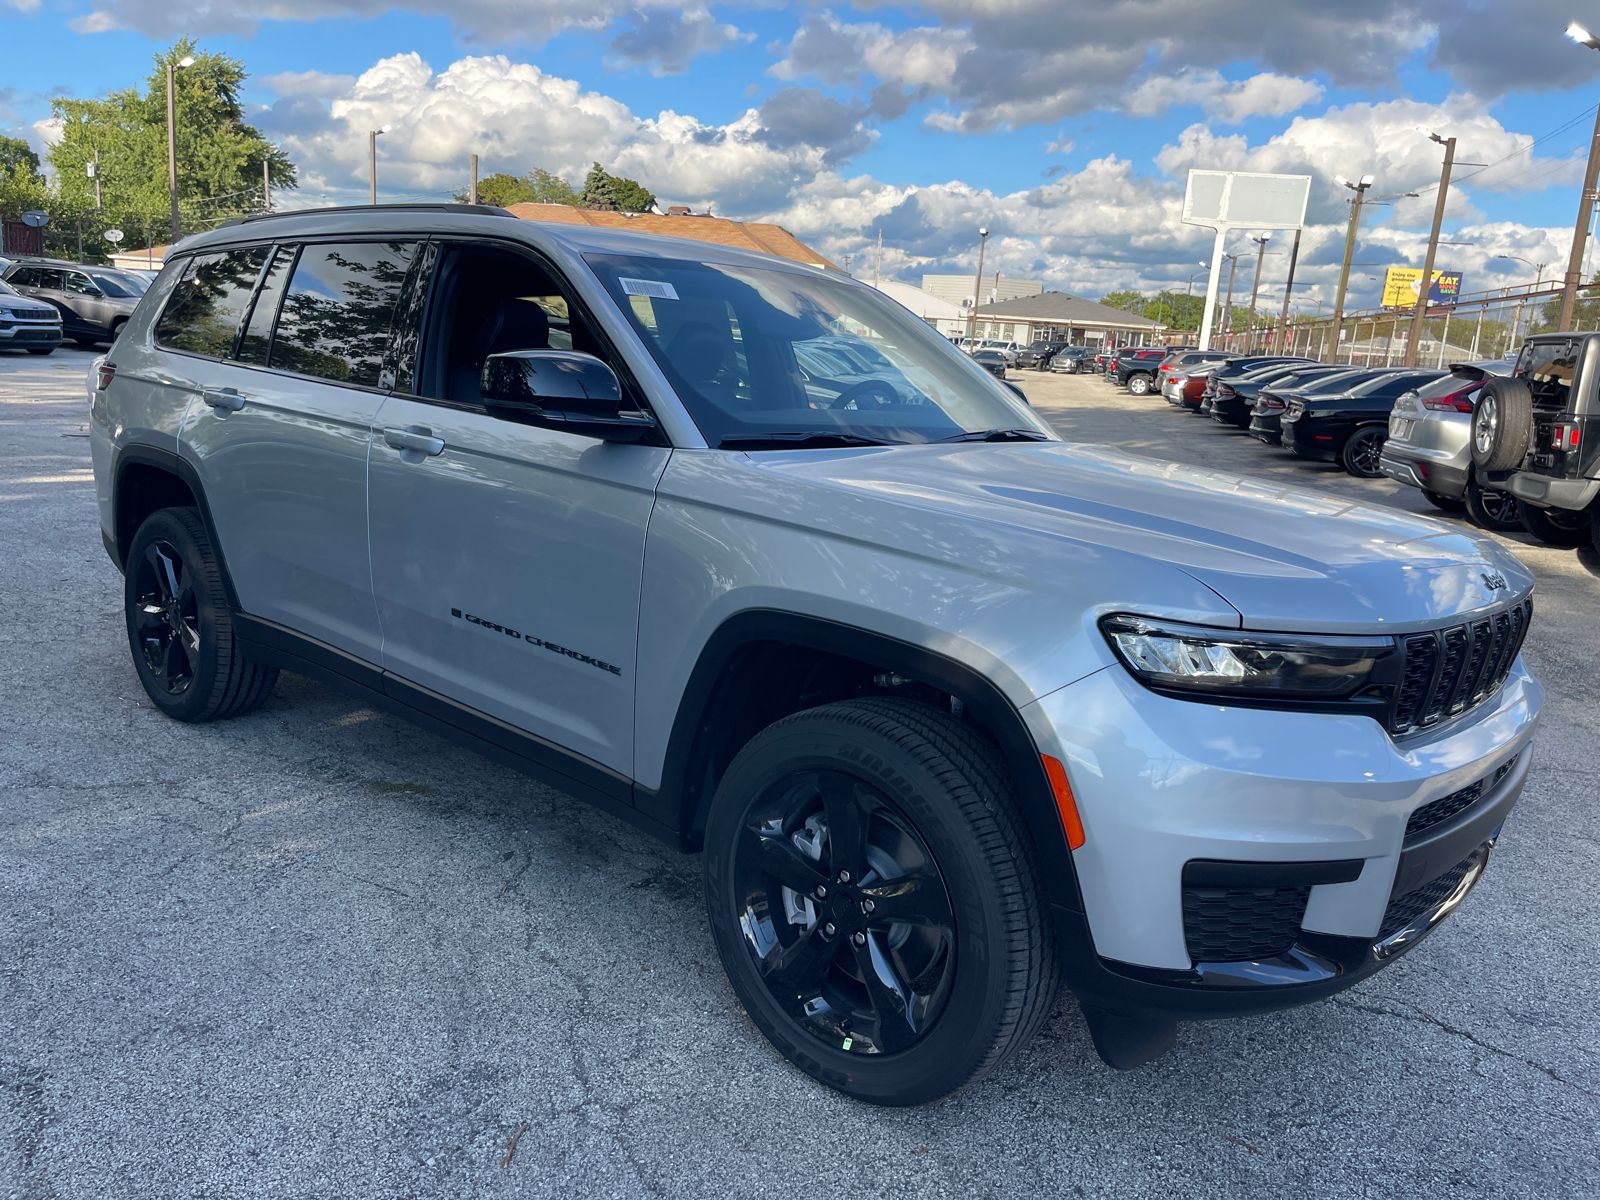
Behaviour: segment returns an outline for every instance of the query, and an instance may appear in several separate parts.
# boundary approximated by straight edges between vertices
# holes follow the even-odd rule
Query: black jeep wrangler
[[[1510,377],[1487,379],[1473,414],[1471,451],[1478,475],[1489,486],[1516,496],[1527,532],[1546,544],[1575,547],[1595,540],[1600,527],[1600,401],[1595,393],[1600,382],[1600,333],[1544,333],[1525,340]]]

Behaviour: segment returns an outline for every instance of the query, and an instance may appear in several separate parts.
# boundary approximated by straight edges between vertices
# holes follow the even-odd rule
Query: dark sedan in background
[[[1253,415],[1260,410],[1260,402],[1265,394],[1292,389],[1332,376],[1347,374],[1355,369],[1349,367],[1300,362],[1267,366],[1233,380],[1219,383],[1208,413],[1217,422],[1256,432],[1252,426]],[[1277,430],[1275,423],[1272,429],[1274,443]],[[1281,403],[1267,407],[1281,409]]]
[[[1288,398],[1280,423],[1282,444],[1301,458],[1339,462],[1350,474],[1369,479],[1381,476],[1381,452],[1388,433],[1389,415],[1400,394],[1421,387],[1447,373],[1437,370],[1381,371],[1376,378],[1345,382],[1345,387],[1328,388],[1326,394],[1302,394]]]

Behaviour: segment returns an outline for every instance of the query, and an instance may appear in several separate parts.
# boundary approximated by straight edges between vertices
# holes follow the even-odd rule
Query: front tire
[[[1576,548],[1591,540],[1591,517],[1587,511],[1539,508],[1522,502],[1518,507],[1522,527],[1537,540],[1547,545],[1564,548]]]
[[[131,652],[142,685],[157,709],[176,720],[195,723],[241,715],[263,702],[276,682],[278,669],[247,661],[238,652],[220,567],[202,520],[193,508],[169,508],[156,511],[144,521],[131,542],[125,567],[125,614]]]
[[[816,708],[783,718],[741,749],[719,786],[707,821],[705,865],[709,920],[725,968],[750,1017],[778,1050],[818,1081],[865,1102],[900,1106],[929,1102],[981,1077],[1026,1043],[1051,1009],[1057,981],[1052,938],[1030,845],[1014,806],[1004,762],[992,744],[936,708],[898,699],[863,699]]]
[[[1468,507],[1465,500],[1451,498],[1427,489],[1421,489],[1425,498],[1435,507],[1443,511],[1454,513],[1460,513]]]

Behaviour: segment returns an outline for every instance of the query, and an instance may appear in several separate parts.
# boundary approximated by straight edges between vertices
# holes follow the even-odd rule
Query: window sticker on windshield
[[[625,295],[672,300],[680,300],[672,283],[618,276],[618,280]]]

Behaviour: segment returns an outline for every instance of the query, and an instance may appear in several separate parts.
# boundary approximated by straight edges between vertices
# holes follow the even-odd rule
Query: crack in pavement
[[[1478,1047],[1521,1064],[1546,1075],[1554,1081],[1571,1088],[1590,1098],[1600,1098],[1597,1094],[1560,1075],[1553,1069],[1484,1041],[1470,1031],[1449,1024],[1416,1005],[1393,996],[1380,996],[1374,997],[1411,1010],[1414,1016],[1355,1001],[1346,997],[1335,996],[1330,999],[1336,1005],[1369,1013],[1433,1025]]]

